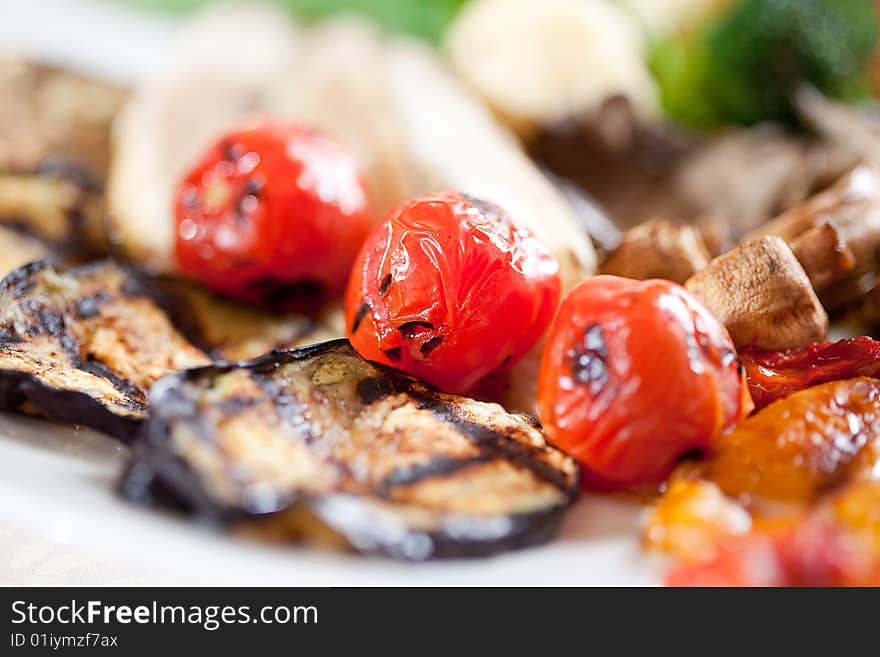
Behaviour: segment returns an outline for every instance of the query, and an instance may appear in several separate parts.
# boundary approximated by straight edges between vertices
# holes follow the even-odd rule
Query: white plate
[[[131,507],[112,493],[126,456],[127,448],[98,434],[0,413],[0,584],[44,584],[377,585],[630,585],[659,583],[659,567],[639,550],[639,506],[597,497],[584,498],[567,516],[561,536],[545,546],[484,559],[413,564],[245,542],[193,524],[175,516]],[[67,0],[0,0],[0,48],[122,81],[132,81],[160,62],[162,49],[175,27],[174,21],[129,13],[108,3]]]
[[[127,448],[92,431],[71,429],[37,420],[0,413],[0,583],[112,583],[270,585],[501,585],[650,584],[658,581],[654,564],[639,551],[638,539],[639,506],[595,497],[583,499],[567,516],[560,537],[544,546],[482,559],[413,564],[316,551],[292,546],[271,546],[232,537],[191,523],[174,515],[134,507],[115,496],[112,490],[126,457]]]

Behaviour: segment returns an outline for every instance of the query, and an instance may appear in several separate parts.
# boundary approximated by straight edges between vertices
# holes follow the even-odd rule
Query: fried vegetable
[[[168,65],[143,80],[130,96],[114,122],[112,137],[112,159],[107,182],[108,228],[119,251],[129,260],[153,272],[174,271],[174,190],[204,149],[233,125],[256,115],[275,114],[266,105],[266,95],[273,85],[285,85],[280,72],[295,59],[299,42],[299,30],[280,9],[265,3],[224,3],[195,17],[178,36],[167,53]]]
[[[162,380],[151,391],[152,415],[121,485],[122,494],[137,502],[166,502],[207,519],[249,525],[267,516],[277,535],[326,542],[328,535],[360,552],[377,552],[404,559],[482,555],[547,540],[578,491],[577,469],[573,460],[548,445],[530,418],[506,413],[501,407],[442,393],[401,373],[361,359],[345,339],[289,351],[276,352],[244,364],[211,366],[189,370]]]
[[[774,402],[715,441],[706,461],[684,463],[645,525],[645,542],[667,552],[682,560],[667,576],[670,585],[777,586],[802,585],[880,585],[880,486],[876,480],[880,458],[880,381],[860,378],[824,383]]]
[[[800,508],[836,486],[874,472],[880,462],[880,382],[866,377],[825,383],[793,394],[771,404],[758,413],[743,421],[732,431],[719,437],[710,448],[710,456],[702,468],[703,477],[716,483],[724,493],[759,509],[769,508],[768,502],[790,503]]]
[[[180,183],[175,194],[175,259],[183,275],[218,293],[251,304],[313,312],[342,295],[354,259],[373,224],[364,177],[351,153],[336,141],[300,122],[266,120],[224,132],[202,155]]]
[[[831,97],[847,100],[868,96],[867,65],[877,41],[877,19],[873,3],[866,0],[743,0],[732,4],[729,9],[711,15],[700,25],[658,43],[651,57],[651,64],[660,86],[663,105],[672,117],[698,127],[709,127],[725,123],[753,124],[768,120],[796,122],[792,95],[800,84],[809,83]]]
[[[853,254],[856,276],[876,268],[875,254],[880,242],[880,166],[868,162],[852,168],[827,188],[807,198],[745,236],[744,241],[749,241],[769,235],[778,235],[794,246],[812,230],[832,222],[840,239]]]
[[[740,350],[740,359],[745,368],[750,392],[756,407],[760,409],[774,401],[795,392],[823,382],[860,377],[880,378],[880,342],[865,336],[833,342],[823,342],[815,343],[806,348],[776,351]]]
[[[860,536],[864,542],[866,547],[880,563],[880,483],[876,480],[854,481],[838,493],[825,500],[821,506],[820,513],[846,528],[851,532]]]
[[[417,376],[450,393],[480,395],[488,383],[502,382],[513,366],[534,349],[552,321],[560,300],[559,265],[552,252],[524,226],[494,204],[456,191],[422,196],[402,204],[366,239],[352,267],[345,302],[350,341],[361,355]],[[492,322],[493,317],[506,317],[503,323]]]
[[[823,384],[774,403],[719,440],[707,463],[684,463],[645,525],[645,540],[650,546],[664,550],[682,561],[670,571],[666,582],[672,585],[775,586],[810,585],[880,585],[880,486],[876,478],[880,456],[878,382],[863,378]]]
[[[111,263],[100,263],[67,270],[49,261],[40,261],[13,271],[0,284],[0,408],[11,410],[35,410],[49,417],[95,428],[124,440],[132,438],[134,429],[147,415],[145,392],[158,377],[181,368],[208,363],[210,359],[182,336],[129,272]]]

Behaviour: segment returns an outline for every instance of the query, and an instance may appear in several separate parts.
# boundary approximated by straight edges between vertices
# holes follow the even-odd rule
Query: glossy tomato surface
[[[526,229],[515,224],[503,211],[491,204],[456,192],[427,195],[401,205],[373,230],[356,259],[346,295],[346,318],[352,344],[362,356],[406,371],[450,392],[467,393],[486,377],[507,369],[531,349],[550,323],[561,293],[557,262],[552,252]]]
[[[690,451],[706,448],[712,439],[753,408],[733,345],[725,328],[681,286],[662,280],[639,281],[613,276],[596,276],[577,285],[565,299],[551,329],[540,370],[538,396],[540,416],[550,440],[580,461],[587,487],[612,489],[657,482],[667,475],[677,460]]]
[[[806,348],[775,351],[744,350],[739,353],[745,368],[750,392],[757,408],[762,408],[774,401],[806,388],[828,381],[850,379],[862,376],[880,378],[880,342],[864,335],[834,342],[823,342],[815,343]]]
[[[264,123],[230,132],[214,144],[180,184],[175,201],[177,261],[183,273],[224,294],[247,301],[294,308],[309,307],[342,293],[352,261],[371,227],[366,190],[354,159],[336,142],[304,126],[287,123]]]

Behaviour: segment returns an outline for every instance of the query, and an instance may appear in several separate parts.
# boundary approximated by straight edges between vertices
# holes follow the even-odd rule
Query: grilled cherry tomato
[[[564,300],[550,332],[539,375],[538,400],[541,419],[551,441],[581,462],[586,487],[612,489],[660,481],[684,453],[707,447],[713,437],[732,425],[753,407],[728,331],[681,286],[662,280],[639,281],[613,276],[598,276],[579,283]]]
[[[397,207],[367,238],[353,268],[346,295],[346,316],[352,344],[363,357],[404,370],[450,392],[466,393],[486,378],[504,371],[529,351],[548,327],[560,297],[558,264],[552,252],[526,229],[514,223],[500,208],[454,191],[424,196]]]
[[[213,145],[181,183],[176,196],[176,256],[182,272],[221,293],[250,302],[293,308],[308,308],[342,293],[352,261],[371,226],[364,183],[354,159],[336,142],[301,125],[286,123],[263,123],[228,133]]]

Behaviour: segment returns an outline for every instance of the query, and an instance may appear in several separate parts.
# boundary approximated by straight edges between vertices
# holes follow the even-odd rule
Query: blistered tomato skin
[[[449,392],[469,393],[488,376],[503,372],[526,354],[547,329],[559,301],[560,285],[557,262],[553,253],[527,230],[515,224],[500,208],[454,191],[424,196],[401,205],[376,227],[365,242],[353,268],[346,295],[346,318],[351,342],[363,357],[404,370]]]
[[[220,293],[250,302],[287,308],[308,309],[343,293],[352,261],[371,227],[367,196],[362,178],[354,159],[334,141],[302,125],[287,123],[263,123],[233,131],[215,142],[178,188],[175,201],[176,233],[176,257],[182,272]]]
[[[681,286],[662,280],[639,281],[613,276],[597,276],[577,284],[564,301],[551,328],[539,375],[538,402],[541,420],[551,441],[580,461],[586,488],[611,490],[662,481],[683,454],[706,448],[713,438],[750,412],[752,405],[741,368],[726,329]]]

